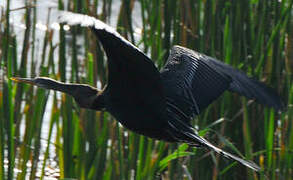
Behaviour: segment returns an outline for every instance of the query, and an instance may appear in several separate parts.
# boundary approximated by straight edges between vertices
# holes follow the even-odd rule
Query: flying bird
[[[284,105],[276,92],[262,83],[240,71],[211,57],[177,45],[172,48],[164,68],[160,72],[156,67],[150,58],[145,55],[142,51],[124,38],[111,27],[96,18],[85,15],[67,12],[61,12],[59,18],[60,22],[70,25],[79,25],[90,28],[100,41],[107,56],[108,70],[108,82],[105,88],[102,90],[83,84],[75,84],[59,82],[46,77],[26,78],[13,77],[12,80],[31,84],[43,88],[62,92],[71,95],[80,107],[95,110],[106,110],[111,114],[126,128],[139,134],[156,139],[171,142],[178,142],[187,143],[193,146],[201,147],[205,147],[240,163],[256,171],[260,170],[259,166],[252,162],[248,161],[224,151],[212,144],[202,137],[198,135],[190,123],[191,120],[200,113],[226,90],[237,93],[251,99],[280,111],[284,109]]]

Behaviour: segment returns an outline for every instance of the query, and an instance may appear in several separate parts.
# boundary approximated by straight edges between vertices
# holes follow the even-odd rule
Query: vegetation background
[[[124,0],[120,2],[109,0],[81,0],[55,1],[57,9],[89,14],[109,23],[114,13],[118,14],[113,24],[122,35],[141,48],[150,56],[159,68],[163,67],[171,46],[178,44],[209,55],[246,72],[276,89],[287,104],[287,112],[280,113],[234,94],[226,93],[193,121],[200,134],[205,136],[216,145],[238,155],[254,161],[262,167],[263,172],[256,173],[234,162],[203,149],[190,148],[185,144],[171,144],[153,140],[130,132],[121,126],[107,112],[96,112],[79,108],[71,97],[61,94],[21,84],[14,84],[9,78],[13,76],[27,77],[46,76],[62,81],[84,83],[100,87],[105,85],[107,77],[106,58],[100,45],[91,32],[87,28],[72,27],[67,31],[50,26],[52,15],[43,13],[48,19],[42,36],[37,36],[42,41],[36,41],[36,27],[39,17],[37,0],[26,0],[24,8],[10,9],[12,0],[5,0],[5,8],[0,6],[0,159],[0,179],[44,179],[52,177],[63,179],[134,179],[138,180],[155,179],[252,179],[293,180],[293,90],[292,81],[293,59],[293,19],[292,0],[243,0],[239,1],[229,0],[183,0],[179,1],[167,0]],[[21,33],[16,33],[15,28],[10,21],[11,14],[18,10],[24,11],[23,22],[25,27]]]

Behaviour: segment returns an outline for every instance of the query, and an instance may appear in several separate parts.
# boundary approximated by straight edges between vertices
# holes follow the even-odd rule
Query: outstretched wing
[[[100,20],[90,16],[86,15],[69,12],[64,11],[60,11],[59,17],[58,18],[60,23],[65,23],[71,25],[78,25],[91,28],[101,42],[105,51],[106,51],[108,58],[109,69],[110,72],[112,67],[111,65],[121,63],[121,61],[125,61],[122,63],[128,63],[129,66],[133,66],[137,69],[136,71],[141,75],[145,77],[153,78],[153,81],[159,82],[160,74],[155,66],[151,60],[139,49],[123,37],[114,29]],[[109,81],[111,81],[111,76],[115,73],[109,73]],[[115,59],[112,58],[115,57]]]
[[[174,46],[171,52],[167,62],[161,73],[161,77],[167,94],[169,107],[178,114],[191,118],[198,114],[226,90],[236,92],[247,97],[247,98],[254,99],[263,104],[273,107],[278,110],[282,110],[283,106],[282,102],[278,95],[273,90],[262,83],[248,77],[242,72],[232,68],[232,67],[205,55],[196,52],[186,48],[178,46]]]
[[[221,72],[227,74],[232,78],[232,82],[228,90],[232,92],[235,92],[248,98],[249,99],[254,99],[258,102],[264,105],[266,105],[275,109],[279,111],[283,110],[285,107],[280,97],[276,92],[275,90],[267,86],[263,83],[252,77],[248,77],[245,73],[219,61],[213,58],[206,56],[205,56],[211,64],[213,64],[216,69]]]
[[[166,64],[164,68],[162,69],[161,74],[162,81],[165,88],[166,95],[168,99],[168,103],[171,108],[173,112],[177,111],[177,114],[181,114],[191,118],[200,113],[204,109],[213,101],[221,95],[225,90],[229,88],[231,81],[232,83],[231,77],[221,72],[216,70],[210,62],[201,54],[195,52],[189,49],[178,46],[174,46],[171,51],[170,55]],[[184,117],[179,119],[185,119]],[[179,111],[182,113],[178,113]]]
[[[152,107],[145,110],[152,111],[148,113],[156,116],[161,116],[161,115],[165,109],[165,98],[161,81],[160,73],[150,59],[140,50],[124,38],[111,27],[96,18],[85,15],[67,12],[62,11],[59,17],[59,21],[71,25],[79,25],[91,28],[101,43],[106,53],[108,60],[108,83],[107,88],[111,93],[112,98],[120,99],[112,102],[122,103],[121,101],[137,103],[137,106],[146,107]],[[128,97],[124,94],[130,95]]]

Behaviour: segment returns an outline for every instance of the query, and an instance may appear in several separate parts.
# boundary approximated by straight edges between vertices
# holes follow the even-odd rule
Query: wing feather
[[[191,118],[198,114],[217,98],[226,90],[233,91],[250,99],[254,99],[260,103],[274,108],[277,110],[285,109],[281,99],[275,91],[253,78],[248,77],[245,73],[236,69],[213,58],[180,46],[174,46],[172,50],[165,66],[161,72],[161,76],[167,97],[173,100],[173,104],[175,104],[186,114]],[[191,105],[192,109],[188,108],[187,105]]]
[[[111,27],[98,19],[86,15],[62,11],[61,10],[59,17],[59,22],[66,23],[70,25],[79,25],[90,28],[100,41],[107,55],[108,61],[108,82],[106,90],[111,91],[111,97],[114,99],[119,99],[118,103],[125,102],[131,102],[139,104],[143,107],[152,107],[150,108],[145,108],[145,111],[150,111],[149,114],[155,117],[161,117],[165,110],[166,105],[165,96],[163,90],[160,74],[158,70],[150,58],[149,58],[139,49],[123,37]],[[149,121],[149,126],[152,126],[152,121]],[[157,123],[158,127],[160,123],[165,124],[161,121]],[[133,121],[137,121],[135,118]]]
[[[280,111],[284,110],[285,106],[280,97],[275,90],[267,86],[263,83],[259,81],[252,77],[248,77],[245,73],[219,61],[213,58],[206,56],[205,56],[208,61],[219,71],[223,72],[221,73],[229,74],[232,79],[232,82],[228,90],[232,92],[235,92],[248,98],[249,99],[254,99],[258,102],[265,105],[272,107],[277,110]]]
[[[191,118],[195,115],[197,115],[213,101],[221,95],[225,90],[229,88],[231,82],[231,78],[227,75],[215,69],[212,64],[205,60],[202,55],[186,48],[178,46],[174,46],[171,52],[167,62],[165,66],[161,72],[161,76],[163,84],[166,94],[169,99],[173,99],[176,105],[186,114]],[[192,110],[187,107],[191,105]]]

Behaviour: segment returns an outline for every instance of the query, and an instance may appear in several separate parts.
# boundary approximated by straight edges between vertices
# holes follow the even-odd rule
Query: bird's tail
[[[180,142],[184,142],[189,144],[193,146],[202,147],[206,147],[214,151],[219,154],[224,156],[227,158],[237,161],[242,164],[254,170],[255,171],[260,171],[261,169],[260,167],[253,162],[242,159],[241,158],[224,151],[221,149],[215,146],[202,137],[201,137],[194,132],[194,129],[183,122],[173,117],[172,121],[168,121],[168,124],[171,129],[170,131],[173,133],[169,133],[173,136],[174,139]]]
[[[195,143],[199,143],[203,146],[207,147],[212,150],[230,159],[232,159],[239,162],[240,163],[256,171],[260,171],[261,169],[260,167],[253,162],[242,159],[241,158],[224,151],[221,149],[215,146],[209,142],[205,139],[199,136],[194,133],[187,132],[183,134],[187,135],[190,138],[194,139],[197,142]]]

